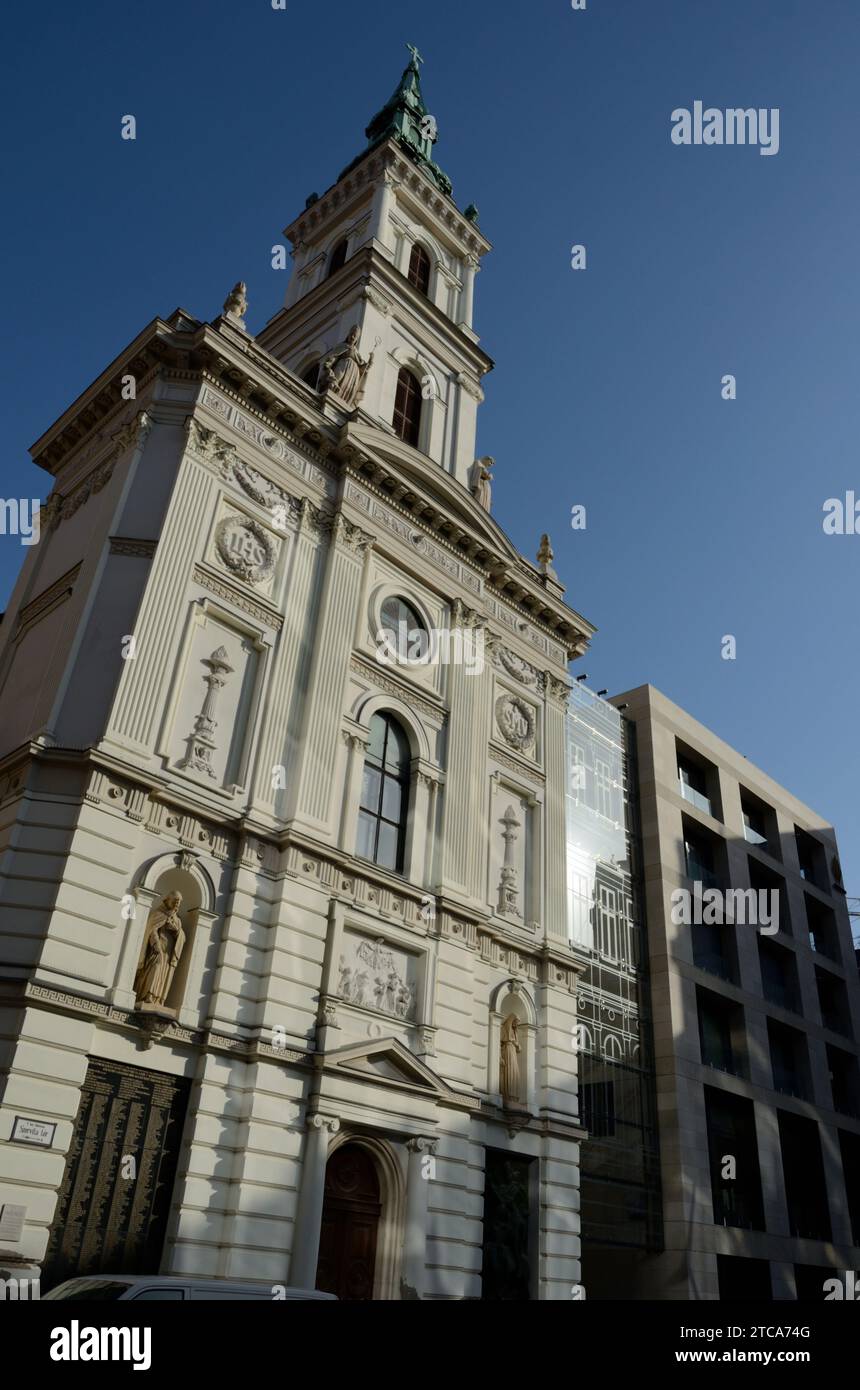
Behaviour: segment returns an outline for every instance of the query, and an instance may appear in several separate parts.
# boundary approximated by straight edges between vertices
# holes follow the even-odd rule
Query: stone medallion
[[[497,699],[495,709],[496,723],[503,738],[515,750],[522,752],[530,748],[535,740],[535,713],[531,706],[517,696],[506,694]]]
[[[230,570],[247,583],[258,584],[269,578],[274,570],[275,546],[264,528],[252,519],[235,514],[226,517],[219,522],[215,535],[215,548],[220,559]]]

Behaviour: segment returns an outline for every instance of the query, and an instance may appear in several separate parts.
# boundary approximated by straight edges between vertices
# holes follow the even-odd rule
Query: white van
[[[286,1300],[324,1300],[337,1301],[336,1295],[314,1290],[305,1290],[274,1283],[174,1276],[103,1275],[75,1278],[65,1281],[44,1295],[43,1301],[157,1301],[252,1300],[276,1302]]]

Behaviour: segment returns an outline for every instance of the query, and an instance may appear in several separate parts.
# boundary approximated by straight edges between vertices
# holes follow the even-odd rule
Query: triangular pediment
[[[342,1047],[326,1053],[323,1063],[325,1069],[346,1072],[353,1076],[359,1075],[385,1085],[406,1086],[423,1092],[449,1104],[453,1103],[476,1109],[480,1102],[475,1098],[454,1090],[397,1038],[390,1037]]]
[[[432,496],[446,516],[455,521],[485,545],[489,551],[508,560],[514,567],[523,559],[502,529],[461,484],[431,460],[400,440],[375,426],[354,421],[349,424],[348,437],[350,443],[363,444],[373,456],[395,468],[403,482],[412,481],[419,490]]]

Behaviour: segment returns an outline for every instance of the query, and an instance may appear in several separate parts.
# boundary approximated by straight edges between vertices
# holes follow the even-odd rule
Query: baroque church
[[[43,1290],[76,1273],[185,1273],[324,1289],[348,1299],[566,1299],[581,1296],[576,994],[581,967],[569,944],[565,873],[565,729],[570,661],[583,654],[594,628],[565,603],[545,537],[536,564],[521,556],[491,515],[492,459],[476,459],[476,419],[490,362],[473,327],[474,277],[489,247],[473,205],[461,212],[434,156],[435,126],[422,97],[415,49],[395,93],[368,125],[366,149],[285,228],[293,263],[284,305],[256,337],[247,330],[245,285],[237,284],[212,324],[179,310],[148,325],[33,446],[33,457],[55,480],[0,630],[0,834],[2,1070],[0,1074],[0,1273],[40,1276]],[[417,640],[417,658],[391,638],[404,631]]]

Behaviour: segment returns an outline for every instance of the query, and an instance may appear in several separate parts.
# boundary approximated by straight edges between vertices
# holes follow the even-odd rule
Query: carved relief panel
[[[344,1002],[375,1010],[409,1022],[415,1022],[418,991],[418,965],[415,954],[401,949],[382,938],[375,938],[348,930],[343,935],[335,985],[336,992]]]
[[[533,929],[536,914],[535,903],[537,820],[538,808],[535,798],[496,776],[492,780],[490,803],[488,901],[493,913],[514,925]]]
[[[194,604],[175,684],[173,700],[165,724],[165,739],[160,751],[172,769],[212,789],[234,790],[245,782],[266,647],[261,637],[206,600]]]

